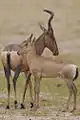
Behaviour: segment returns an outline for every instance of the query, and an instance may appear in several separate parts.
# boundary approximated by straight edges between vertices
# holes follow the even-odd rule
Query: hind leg
[[[77,93],[77,89],[74,83],[72,83],[73,94],[74,96],[74,101],[73,110],[72,111],[76,110],[76,99]]]
[[[16,83],[18,78],[21,71],[21,65],[18,65],[14,74],[13,81],[14,90],[15,96],[15,102],[14,100],[15,110],[17,107],[17,102],[18,104],[17,100],[16,89]]]
[[[4,67],[5,76],[7,80],[7,84],[8,94],[8,106],[7,104],[6,109],[10,109],[10,76],[8,70]]]
[[[72,83],[69,81],[67,81],[67,85],[69,90],[69,95],[67,105],[67,107],[65,108],[69,109],[69,106],[72,95],[73,91],[72,87]]]
[[[76,108],[76,101],[77,89],[74,83],[72,82],[74,81],[68,80],[67,83],[67,85],[69,89],[69,97],[67,105],[67,110],[69,107],[69,105],[72,94],[74,95],[74,101],[73,110],[72,110],[73,112]]]

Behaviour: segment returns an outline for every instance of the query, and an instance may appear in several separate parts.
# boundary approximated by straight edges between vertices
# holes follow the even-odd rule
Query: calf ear
[[[35,43],[36,39],[36,37],[34,37],[32,41],[32,43]]]
[[[29,41],[30,43],[33,36],[33,34],[31,34],[28,39],[28,43]]]

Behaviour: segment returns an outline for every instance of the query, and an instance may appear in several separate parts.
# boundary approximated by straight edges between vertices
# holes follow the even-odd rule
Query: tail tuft
[[[10,60],[11,62],[10,57],[10,53],[7,53],[7,67],[8,73],[11,77],[11,65]]]
[[[76,69],[76,73],[74,79],[73,77],[73,81],[76,80],[79,75],[79,72],[77,67]]]

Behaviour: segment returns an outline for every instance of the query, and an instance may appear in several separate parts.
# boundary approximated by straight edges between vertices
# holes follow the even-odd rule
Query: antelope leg
[[[73,91],[72,85],[72,81],[70,80],[66,80],[67,86],[69,90],[69,95],[67,103],[67,107],[65,108],[69,109],[69,106],[72,95]]]
[[[40,79],[42,79],[38,76],[39,77],[35,77],[35,81],[34,90],[35,94],[34,98],[34,102],[35,106],[34,106],[36,109],[39,108],[39,99],[40,87]]]
[[[37,96],[36,103],[36,107],[39,108],[39,100],[40,88],[40,79],[37,80],[36,92]]]
[[[6,108],[7,109],[11,108],[10,107],[10,76],[7,69],[4,67],[5,76],[7,80],[7,84],[8,94],[8,104]]]
[[[77,93],[77,89],[74,83],[72,83],[73,93],[74,97],[74,101],[73,110],[72,111],[76,110],[76,99]]]
[[[36,105],[36,78],[35,76],[34,87],[34,108]]]
[[[69,106],[72,95],[73,90],[72,89],[72,85],[71,87],[68,83],[69,92],[69,96],[67,104],[67,109],[69,109]]]
[[[27,77],[24,90],[23,95],[21,106],[21,110],[22,109],[26,108],[24,107],[24,103],[26,92],[28,85],[29,83],[30,85],[30,81],[31,73],[28,73],[28,76],[25,77]],[[26,76],[26,73],[25,74]]]
[[[18,78],[21,71],[21,65],[18,65],[14,74],[13,80],[13,84],[15,96],[15,102],[14,100],[15,108],[16,110],[17,107],[17,101],[16,88],[16,83]]]
[[[29,83],[29,87],[30,91],[31,103],[30,101],[31,106],[30,106],[32,109],[33,105],[33,101],[32,90],[32,83],[30,79]]]

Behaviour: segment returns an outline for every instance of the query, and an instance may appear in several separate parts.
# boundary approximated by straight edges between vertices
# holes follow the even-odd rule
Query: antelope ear
[[[29,41],[30,43],[33,36],[33,34],[31,34],[28,39],[28,43]]]
[[[32,43],[35,43],[36,39],[36,37],[34,37],[32,41]]]
[[[44,32],[48,31],[47,30],[46,28],[39,23],[40,29]]]

